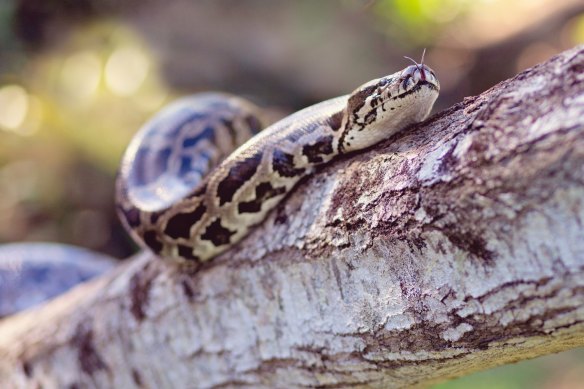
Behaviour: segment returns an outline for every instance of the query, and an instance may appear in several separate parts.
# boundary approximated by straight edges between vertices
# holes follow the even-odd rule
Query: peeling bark
[[[89,387],[160,388],[183,387],[423,387],[438,381],[503,364],[584,345],[584,47],[579,47],[526,71],[476,97],[469,98],[367,152],[335,162],[305,182],[241,244],[196,271],[181,269],[142,253],[104,277],[82,286],[39,308],[0,321],[0,387],[84,388]]]

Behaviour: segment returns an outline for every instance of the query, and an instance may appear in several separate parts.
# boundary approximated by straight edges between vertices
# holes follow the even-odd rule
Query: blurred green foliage
[[[7,43],[13,41],[12,37],[12,33],[10,21],[12,17],[13,13],[13,3],[9,2],[0,2],[0,40],[3,46]]]
[[[31,52],[20,49],[5,62],[4,70],[0,77],[0,189],[4,195],[0,197],[0,241],[42,240],[66,242],[106,251],[113,255],[124,256],[130,254],[132,245],[118,224],[113,205],[113,183],[122,153],[131,137],[144,121],[172,96],[160,78],[148,47],[132,29],[114,21],[97,21],[76,29],[75,33],[57,43],[49,50]],[[4,47],[23,47],[12,43]]]
[[[436,37],[438,32],[442,29],[444,25],[451,22],[455,19],[464,15],[464,11],[471,7],[474,2],[467,0],[381,0],[373,3],[373,10],[378,15],[382,22],[379,26],[388,36],[397,37],[405,45],[415,45],[420,46],[432,44]]]
[[[584,349],[576,349],[564,353],[546,356],[509,365],[503,366],[456,379],[433,386],[432,389],[533,389],[539,388],[570,389],[584,389],[584,371],[581,367],[581,362],[584,358]]]

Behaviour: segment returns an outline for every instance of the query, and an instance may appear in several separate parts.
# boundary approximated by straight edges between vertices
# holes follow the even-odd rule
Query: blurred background
[[[362,83],[407,66],[404,54],[419,60],[423,49],[427,47],[426,63],[436,71],[443,89],[434,111],[444,109],[568,48],[584,42],[584,2],[580,0],[321,0],[317,1],[249,0],[165,1],[157,0],[0,0],[0,243],[23,241],[69,242],[123,259],[137,250],[120,225],[114,211],[114,179],[119,160],[128,141],[142,123],[168,101],[181,95],[208,90],[220,90],[242,95],[271,110],[274,119],[320,101],[349,92]],[[438,388],[584,388],[584,353],[579,350],[481,374],[444,384]]]

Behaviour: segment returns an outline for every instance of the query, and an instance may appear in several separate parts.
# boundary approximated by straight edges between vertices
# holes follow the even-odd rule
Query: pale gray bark
[[[162,388],[197,387],[403,387],[420,386],[489,367],[584,345],[584,46],[572,50],[441,113],[369,151],[338,161],[309,179],[245,241],[200,270],[188,272],[144,254],[122,265],[113,273],[78,288],[39,309],[10,317],[0,323],[0,386],[37,388],[133,387]]]

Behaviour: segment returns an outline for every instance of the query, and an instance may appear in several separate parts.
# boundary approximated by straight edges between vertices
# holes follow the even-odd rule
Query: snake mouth
[[[426,87],[432,91],[436,92],[437,94],[440,90],[439,85],[436,84],[427,80],[423,80],[425,81],[420,81],[413,87],[397,95],[390,98],[390,100],[396,100],[404,98],[416,93],[418,93],[421,89]]]
[[[420,89],[420,88],[425,86],[437,92],[440,90],[439,85],[436,84],[432,82],[426,80],[418,82],[416,88]]]

